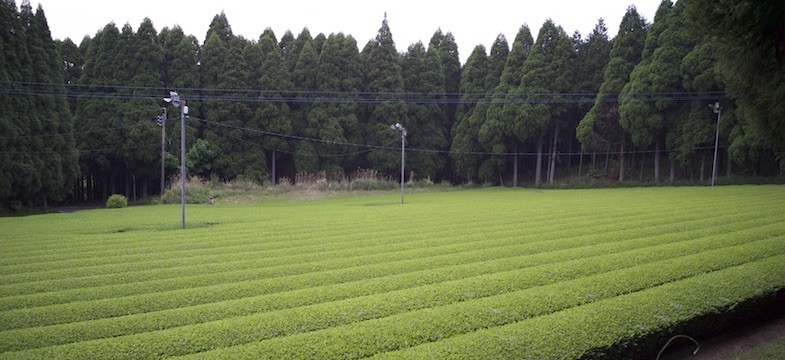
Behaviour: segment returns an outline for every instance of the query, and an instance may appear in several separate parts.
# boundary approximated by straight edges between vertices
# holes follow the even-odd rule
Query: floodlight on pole
[[[717,171],[718,143],[719,137],[719,128],[721,116],[722,109],[719,102],[715,102],[714,104],[710,104],[709,107],[712,108],[713,112],[717,114],[717,119],[715,136],[714,157],[713,161],[712,174],[711,184],[712,188],[715,184],[715,182]]]
[[[162,99],[166,102],[172,104],[176,107],[181,107],[181,167],[180,171],[181,193],[181,228],[185,230],[185,183],[186,179],[185,156],[185,120],[188,113],[188,108],[185,101],[180,99],[179,94],[175,91],[170,91],[170,97]]]
[[[401,173],[400,177],[401,187],[401,204],[404,204],[404,196],[405,192],[404,185],[405,184],[404,180],[405,174],[404,175],[405,163],[405,138],[407,134],[405,127],[399,123],[389,126],[393,129],[399,131],[401,134]]]

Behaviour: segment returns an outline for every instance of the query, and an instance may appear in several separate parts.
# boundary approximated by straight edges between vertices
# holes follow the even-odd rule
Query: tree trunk
[[[87,192],[89,189],[89,175],[87,176],[82,177],[82,181],[80,182],[78,187],[80,188],[79,197],[79,202],[85,202],[86,198]]]
[[[90,191],[91,196],[89,200],[93,201],[97,199],[98,191],[99,187],[102,187],[105,193],[105,186],[101,179],[101,177],[96,175],[94,172],[91,176],[91,193]]]
[[[277,154],[275,150],[273,150],[272,155],[272,169],[271,173],[272,185],[275,186],[276,184],[276,154]]]
[[[518,145],[516,144],[515,148],[514,159],[514,163],[513,168],[514,166],[513,173],[513,187],[517,187],[518,185]]]
[[[655,141],[655,147],[654,168],[654,181],[655,183],[659,183],[660,179],[659,175],[660,171],[660,143],[659,141]]]
[[[538,138],[537,145],[537,156],[535,174],[535,187],[538,188],[541,186],[542,164],[542,154],[544,138],[544,134]]]
[[[592,157],[592,170],[595,170],[596,168],[596,163],[597,151],[595,150],[593,150]]]
[[[581,177],[582,175],[583,156],[584,154],[582,149],[579,155],[579,162],[578,177]]]
[[[619,169],[618,180],[620,183],[624,181],[625,180],[624,176],[625,170],[625,141],[622,141],[621,144],[620,148],[619,161]]]
[[[701,183],[705,181],[705,176],[706,158],[705,153],[701,155],[700,174],[700,181]]]
[[[107,175],[109,176],[108,183],[108,189],[105,181],[103,188],[102,197],[100,200],[104,201],[108,198],[110,189],[112,193],[116,193],[115,185],[116,183],[114,174],[111,173]]]
[[[644,174],[645,156],[645,152],[642,152],[641,155],[640,164],[640,168],[639,181],[642,182],[644,181]]]
[[[550,162],[549,169],[549,184],[553,184],[555,181],[555,173],[556,163],[557,151],[558,137],[559,129],[557,126],[554,131],[554,136],[552,144],[552,149]]]
[[[567,168],[566,170],[568,179],[572,175],[571,170],[572,159],[573,145],[573,141],[569,140],[568,142],[568,146],[567,153],[571,155],[567,156],[568,161],[566,163]]]
[[[73,188],[73,192],[74,202],[82,202],[82,196],[81,198],[82,192],[82,188],[84,185],[84,178],[83,176],[79,176],[79,180],[77,184],[74,184]]]
[[[670,160],[670,178],[669,180],[672,184],[675,180],[676,170],[676,165],[675,161]]]
[[[95,192],[95,183],[94,174],[89,172],[86,178],[86,185],[84,201],[88,202],[94,198]]]
[[[125,195],[127,199],[132,199],[131,192],[131,187],[132,181],[129,180],[134,177],[132,176],[134,175],[128,175],[126,170],[125,172],[124,170],[123,182],[124,180]]]
[[[608,174],[608,170],[610,157],[610,146],[608,145],[605,147],[607,148],[606,155],[605,164],[605,168],[603,174],[605,176],[609,175]]]
[[[727,156],[727,160],[726,175],[727,177],[731,177],[732,175],[732,169],[733,161],[731,157],[729,156]]]
[[[549,152],[548,155],[546,170],[545,175],[546,179],[545,181],[550,184],[551,163],[551,150],[553,147],[554,141],[553,143],[553,138],[549,136],[549,143],[547,148]]]

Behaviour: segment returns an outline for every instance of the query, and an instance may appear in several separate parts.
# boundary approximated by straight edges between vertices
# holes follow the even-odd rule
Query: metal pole
[[[402,134],[401,141],[401,204],[404,204],[404,181],[405,151],[405,141],[406,131],[405,129],[400,133]]]
[[[181,211],[182,213],[181,228],[185,230],[185,185],[186,179],[185,156],[185,149],[186,145],[185,134],[185,120],[186,116],[185,114],[186,102],[182,100],[181,113],[181,172],[180,176],[181,182]]]
[[[717,114],[717,122],[715,138],[714,156],[713,163],[712,175],[711,186],[714,187],[715,183],[717,163],[718,150],[719,128],[721,116],[721,109],[718,102],[715,106],[715,111]]]
[[[164,106],[163,111],[161,142],[161,168],[160,191],[160,196],[163,197],[165,192],[165,143],[166,135],[165,128],[166,130],[167,108]]]

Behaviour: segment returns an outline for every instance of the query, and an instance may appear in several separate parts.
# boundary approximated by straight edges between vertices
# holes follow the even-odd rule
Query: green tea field
[[[569,359],[633,354],[654,335],[678,331],[695,319],[705,319],[785,290],[785,185],[570,190],[488,189],[409,193],[403,206],[398,194],[349,196],[317,200],[268,199],[249,204],[188,205],[186,230],[180,230],[180,205],[158,205],[20,217],[0,218],[0,359],[144,359],[168,357],[237,359],[460,358]]]

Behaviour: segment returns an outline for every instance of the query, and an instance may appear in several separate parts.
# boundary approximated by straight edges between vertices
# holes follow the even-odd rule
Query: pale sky
[[[180,0],[30,0],[34,10],[40,2],[43,7],[54,39],[70,38],[78,45],[85,35],[93,36],[109,22],[114,22],[120,28],[127,23],[136,29],[145,17],[149,17],[158,31],[166,27],[181,26],[186,34],[194,35],[203,43],[209,25],[214,16],[224,10],[235,35],[241,35],[248,39],[257,39],[266,28],[271,28],[279,40],[288,29],[296,36],[307,26],[312,35],[342,32],[354,36],[360,49],[376,35],[386,12],[397,50],[404,53],[413,42],[422,41],[426,46],[436,30],[441,28],[443,32],[452,32],[458,45],[462,64],[477,44],[483,44],[488,51],[499,33],[505,34],[510,47],[521,25],[528,24],[535,39],[541,26],[550,17],[570,35],[577,30],[584,36],[590,33],[599,18],[604,18],[610,37],[616,37],[618,26],[629,5],[635,5],[638,11],[648,22],[652,21],[660,0],[606,0],[598,1],[576,0],[506,0],[464,1],[396,0],[384,1],[362,0],[341,0],[259,1],[237,0],[206,1]]]

